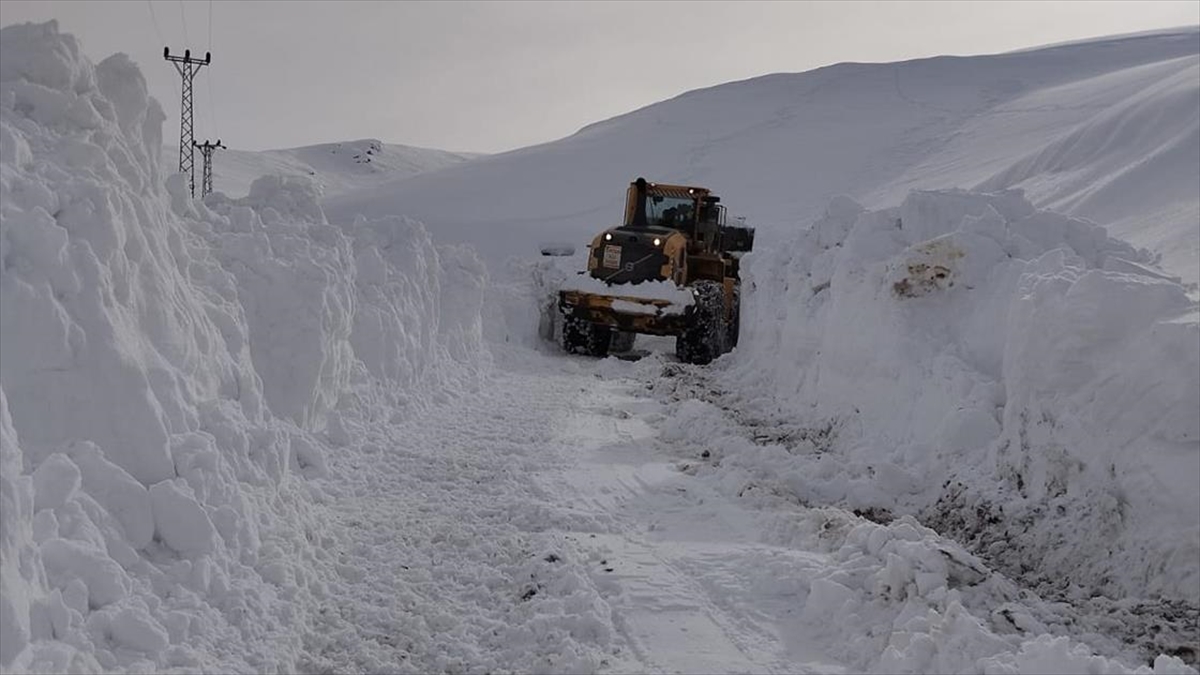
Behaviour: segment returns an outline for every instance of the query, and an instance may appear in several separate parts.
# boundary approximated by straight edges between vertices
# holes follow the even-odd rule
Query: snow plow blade
[[[627,332],[666,336],[676,336],[683,332],[687,326],[690,303],[685,305],[668,299],[656,298],[643,298],[605,295],[581,291],[560,291],[559,307],[565,317],[577,319]]]

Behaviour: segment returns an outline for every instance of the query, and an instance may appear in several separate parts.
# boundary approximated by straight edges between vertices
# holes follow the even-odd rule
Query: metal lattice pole
[[[164,47],[164,58],[174,64],[182,80],[180,149],[179,172],[188,174],[190,194],[194,197],[195,191],[194,169],[193,100],[193,81],[200,68],[211,63],[211,53],[207,51],[204,60],[190,58],[190,50],[185,50],[183,57],[173,56],[169,53],[169,47]]]
[[[198,143],[194,143],[194,147],[201,149],[203,162],[202,179],[202,197],[206,196],[213,191],[212,166],[212,156],[215,149],[228,149],[221,143],[220,138],[214,145],[207,140],[202,144]]]

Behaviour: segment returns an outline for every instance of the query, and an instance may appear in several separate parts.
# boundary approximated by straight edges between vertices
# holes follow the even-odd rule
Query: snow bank
[[[804,644],[845,665],[849,673],[1196,673],[1181,658],[1191,658],[1195,635],[1194,614],[1179,603],[1146,603],[1130,598],[1094,605],[1045,600],[956,542],[920,524],[912,515],[896,516],[891,508],[853,506],[853,512],[826,503],[862,504],[852,492],[864,493],[867,481],[887,484],[900,478],[893,467],[843,452],[837,427],[792,425],[786,416],[774,421],[755,415],[762,411],[737,406],[737,392],[720,392],[706,374],[653,356],[638,363],[632,370],[666,375],[649,386],[666,396],[667,405],[660,438],[685,451],[676,466],[725,496],[766,515],[764,529],[751,537],[771,547],[746,577],[785,620],[779,623],[784,639]],[[850,498],[828,497],[850,489]],[[798,556],[781,555],[781,551],[804,552]]]
[[[829,655],[846,664],[851,672],[900,674],[939,673],[1139,673],[1195,673],[1179,659],[1160,654],[1150,666],[1128,667],[1118,660],[1101,656],[1071,637],[1047,632],[1063,628],[1047,624],[1059,620],[1049,606],[1028,597],[1012,582],[992,573],[980,560],[906,516],[884,526],[856,518],[838,509],[807,509],[769,536],[772,543],[829,553],[831,564],[797,587],[786,570],[780,570],[782,594],[796,594],[801,611],[796,623]]]
[[[120,670],[293,671],[308,613],[315,612],[325,585],[310,504],[323,490],[304,479],[323,475],[329,445],[337,445],[348,425],[373,423],[398,404],[469,388],[488,365],[479,316],[486,277],[470,251],[435,248],[420,224],[395,220],[361,221],[344,231],[327,225],[308,180],[264,178],[240,201],[213,194],[206,205],[189,199],[181,175],[165,179],[158,162],[163,115],[136,67],[122,54],[94,66],[81,56],[76,40],[50,24],[9,26],[0,33],[0,555],[0,670],[15,671]]]
[[[489,285],[486,291],[484,336],[493,357],[511,366],[528,361],[530,357],[529,350],[554,354],[562,354],[557,342],[561,321],[558,306],[559,290],[578,276],[578,271],[586,268],[586,249],[569,256],[511,257],[494,273],[489,276]]]
[[[345,228],[328,225],[321,211],[317,186],[303,177],[265,176],[254,182],[247,197],[236,201],[214,192],[200,208],[207,212],[200,229],[223,267],[233,273],[247,318],[251,352],[270,410],[308,429],[322,429],[331,413],[337,416],[366,404],[377,413],[395,416],[421,408],[438,390],[469,381],[489,359],[482,345],[480,310],[486,278],[482,265],[467,248],[434,246],[423,224],[400,218],[360,219]]]
[[[741,346],[722,375],[727,389],[741,394],[754,422],[775,429],[764,442],[778,452],[756,448],[726,461],[751,473],[768,473],[804,502],[916,515],[941,532],[969,542],[1002,570],[1047,589],[1200,601],[1200,496],[1195,489],[1200,464],[1200,322],[1184,288],[1145,266],[1149,254],[1107,237],[1103,229],[1085,221],[1034,209],[1019,191],[992,193],[914,192],[897,208],[868,212],[846,197],[833,200],[824,217],[785,246],[747,259]]]

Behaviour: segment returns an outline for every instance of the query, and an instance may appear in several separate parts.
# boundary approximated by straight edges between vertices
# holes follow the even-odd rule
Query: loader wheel
[[[609,353],[613,335],[612,329],[606,326],[594,324],[586,320],[571,316],[565,316],[562,328],[562,348],[569,353],[575,353],[599,357],[605,357]]]
[[[676,339],[676,354],[680,361],[702,365],[709,363],[724,352],[727,332],[724,319],[724,301],[722,284],[710,281],[703,281],[695,284],[695,305],[687,327]]]

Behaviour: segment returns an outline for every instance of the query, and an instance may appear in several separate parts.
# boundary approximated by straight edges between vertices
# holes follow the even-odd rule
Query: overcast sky
[[[162,56],[162,48],[213,52],[213,62],[195,78],[197,140],[220,137],[229,147],[257,150],[363,138],[460,151],[496,152],[558,139],[592,123],[698,88],[775,72],[798,72],[842,61],[885,62],[945,54],[985,54],[1083,38],[1200,23],[1200,2],[970,1],[707,2],[457,1],[421,2],[142,0],[112,1],[2,0],[0,24],[57,19],[61,30],[78,36],[87,55],[97,62],[118,50],[133,56],[168,115],[163,137],[170,143],[178,136],[179,77]]]

